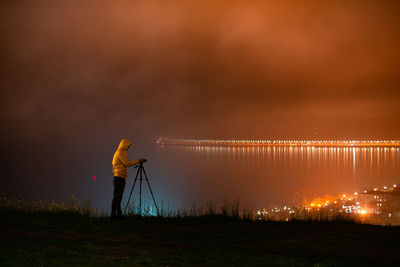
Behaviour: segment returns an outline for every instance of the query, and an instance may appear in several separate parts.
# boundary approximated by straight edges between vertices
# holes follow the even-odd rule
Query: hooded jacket
[[[128,167],[131,167],[139,163],[139,160],[133,161],[129,161],[127,158],[127,150],[132,143],[126,139],[122,139],[118,147],[118,148],[113,157],[112,163],[114,176],[125,178],[128,176]]]

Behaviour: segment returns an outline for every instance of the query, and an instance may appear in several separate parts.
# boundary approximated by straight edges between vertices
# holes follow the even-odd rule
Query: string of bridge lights
[[[166,145],[171,144],[194,145],[207,145],[211,146],[222,145],[273,145],[298,146],[400,146],[400,140],[210,140],[182,139],[159,138],[157,141],[158,144]]]

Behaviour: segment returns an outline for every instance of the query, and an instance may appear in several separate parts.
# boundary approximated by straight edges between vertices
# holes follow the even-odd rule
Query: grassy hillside
[[[53,212],[28,212],[8,210],[2,210],[0,224],[0,265],[59,266],[124,266],[141,265],[170,266],[183,265],[218,266],[241,265],[312,265],[316,266],[349,265],[396,265],[400,259],[400,227],[387,227],[357,224],[349,222],[273,222],[241,220],[219,216],[211,216],[176,218],[164,218],[132,216],[126,219],[114,221],[108,218],[93,218],[69,211]]]

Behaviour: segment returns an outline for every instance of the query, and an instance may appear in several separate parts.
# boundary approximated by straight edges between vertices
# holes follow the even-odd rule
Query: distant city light
[[[358,213],[362,214],[363,215],[367,214],[367,211],[363,209],[361,209],[361,211],[360,209]]]
[[[372,190],[364,190],[366,195],[363,194],[359,195],[356,191],[350,198],[347,193],[338,195],[334,201],[332,196],[326,196],[325,199],[318,197],[314,197],[314,199],[300,203],[291,207],[286,205],[272,209],[273,213],[269,214],[263,210],[257,212],[258,219],[285,221],[292,219],[309,218],[306,216],[314,216],[320,212],[323,214],[331,214],[327,216],[335,216],[335,214],[345,214],[359,219],[363,222],[378,224],[382,224],[399,225],[400,219],[400,215],[397,214],[396,209],[393,209],[393,203],[398,203],[397,200],[392,198],[391,195],[396,193],[394,190],[395,186],[388,188],[386,185],[386,190],[376,193],[374,192],[379,190],[376,188]],[[296,215],[293,214],[297,211]]]

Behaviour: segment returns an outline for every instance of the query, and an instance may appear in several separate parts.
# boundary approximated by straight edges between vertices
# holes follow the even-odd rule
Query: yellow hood
[[[132,143],[125,138],[121,140],[121,141],[116,152],[115,153],[112,161],[114,176],[123,177],[121,178],[126,178],[128,174],[128,167],[131,167],[139,163],[139,161],[129,161],[127,158],[127,150],[128,148]]]
[[[117,151],[127,151],[128,147],[133,144],[128,140],[124,138],[125,139],[122,139],[118,147]]]

